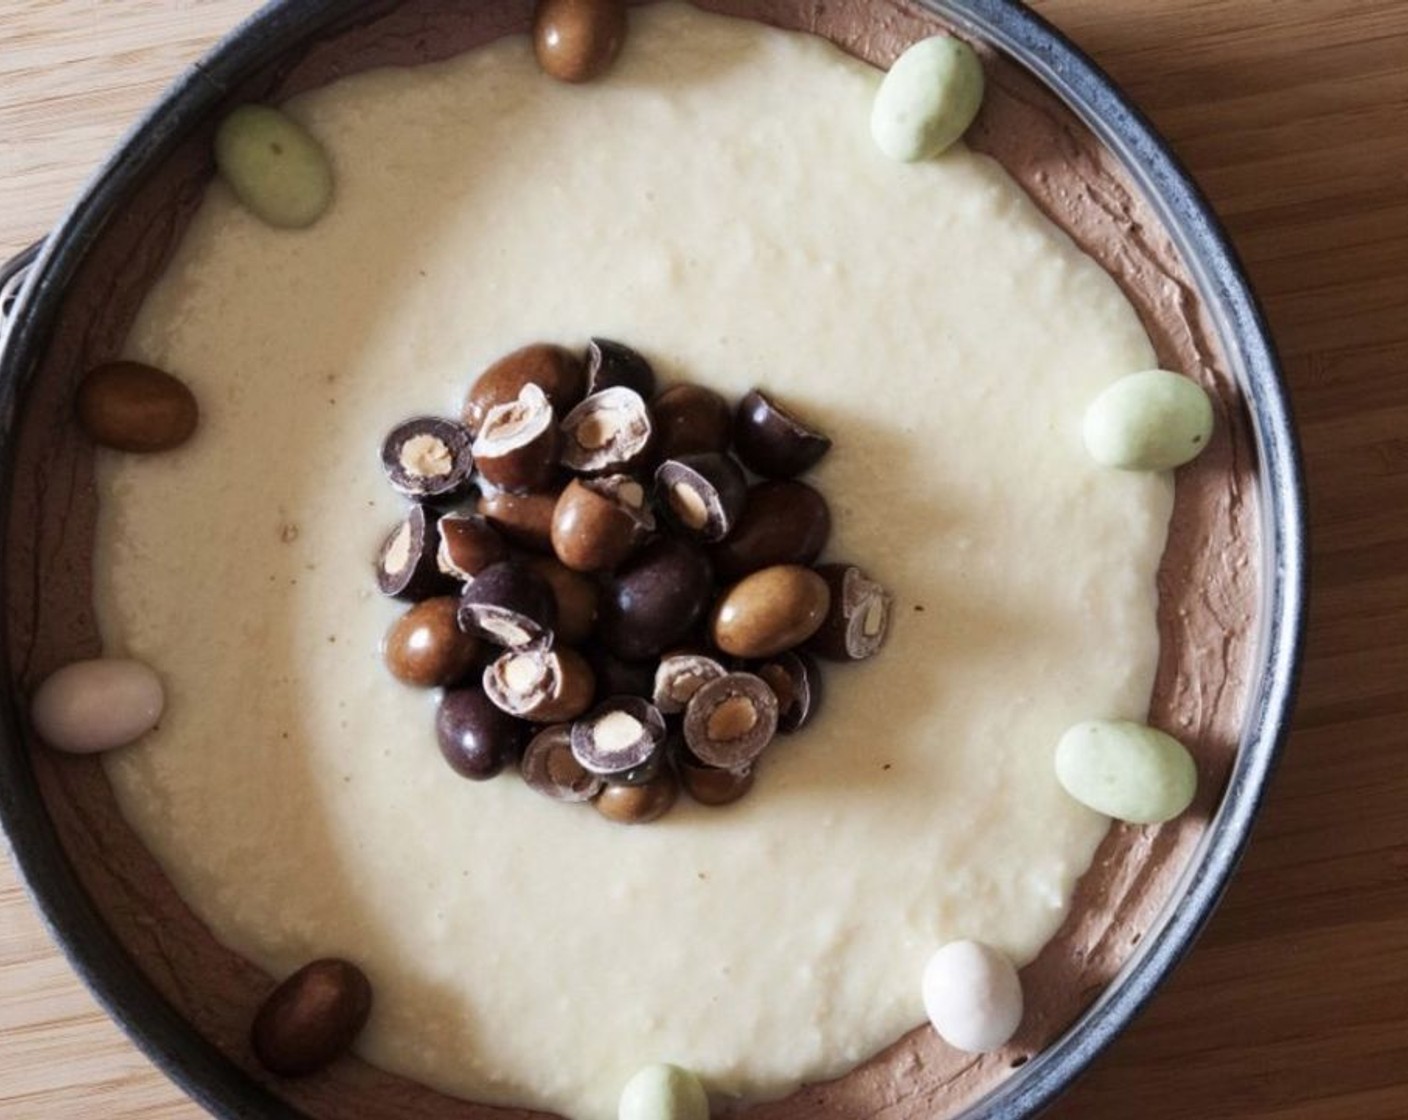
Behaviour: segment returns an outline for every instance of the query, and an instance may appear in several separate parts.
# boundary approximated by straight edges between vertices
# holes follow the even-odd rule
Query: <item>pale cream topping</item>
[[[1105,825],[1060,793],[1049,762],[1059,732],[1082,717],[1143,715],[1157,658],[1154,582],[1171,498],[1167,479],[1104,473],[1085,459],[1078,432],[1085,401],[1118,374],[1152,363],[1150,344],[1117,287],[1043,218],[995,164],[961,150],[929,166],[894,166],[871,150],[864,117],[878,75],[820,42],[664,6],[637,12],[619,70],[597,87],[567,90],[540,77],[521,38],[433,68],[370,73],[296,100],[290,108],[329,145],[338,174],[338,201],[320,226],[297,236],[262,229],[215,187],[136,327],[132,353],[185,373],[208,417],[200,442],[176,458],[103,460],[96,595],[106,637],[170,674],[171,716],[147,742],[109,764],[122,807],[186,897],[226,943],[279,974],[328,952],[352,956],[373,976],[379,1003],[362,1051],[374,1061],[454,1092],[604,1118],[636,1065],[666,1059],[695,1067],[718,1092],[775,1096],[803,1079],[839,1073],[921,1021],[918,969],[939,941],[980,936],[1025,962],[1055,930]],[[693,377],[735,396],[756,383],[778,392],[837,442],[816,477],[838,525],[830,556],[858,563],[897,595],[890,645],[876,661],[831,672],[823,716],[764,757],[754,792],[726,811],[684,804],[658,824],[629,829],[540,798],[510,776],[479,786],[454,777],[435,751],[430,700],[394,684],[375,659],[376,641],[398,608],[376,597],[367,564],[397,511],[374,454],[387,427],[415,411],[453,413],[470,373],[518,344],[544,337],[579,345],[592,333],[620,337],[651,355],[667,377]],[[199,533],[215,507],[236,534]],[[296,542],[277,539],[283,520],[301,525]]]

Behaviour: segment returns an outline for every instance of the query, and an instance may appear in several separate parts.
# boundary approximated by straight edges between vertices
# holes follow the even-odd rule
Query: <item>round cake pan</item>
[[[964,1114],[964,1120],[1012,1120],[1033,1115],[1070,1083],[1136,1014],[1191,945],[1214,909],[1243,851],[1288,723],[1297,670],[1305,592],[1304,499],[1294,430],[1267,327],[1229,242],[1196,186],[1146,120],[1092,62],[1042,19],[1012,0],[925,0],[921,6],[1025,69],[1077,116],[1116,157],[1165,227],[1192,278],[1245,404],[1255,448],[1261,543],[1259,624],[1244,722],[1230,781],[1175,894],[1119,975],[1065,1033]],[[343,0],[286,0],[271,4],[227,37],[170,89],[126,138],[43,245],[0,274],[0,433],[5,461],[3,497],[8,524],[16,423],[42,356],[53,346],[58,310],[95,243],[148,183],[153,172],[257,75],[273,73],[333,32],[374,18],[393,6],[384,0],[358,4]],[[218,1117],[295,1120],[303,1114],[271,1095],[193,1030],[134,967],[81,886],[45,809],[21,731],[21,699],[8,664],[0,741],[0,816],[18,865],[54,936],[91,989],[143,1049],[197,1101]]]

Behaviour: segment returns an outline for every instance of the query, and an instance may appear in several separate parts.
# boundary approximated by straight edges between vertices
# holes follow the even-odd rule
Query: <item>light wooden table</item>
[[[1408,2],[1393,0],[1044,0],[1036,5],[1106,67],[1170,138],[1222,214],[1268,309],[1294,395],[1310,480],[1315,589],[1297,725],[1249,857],[1209,932],[1152,1007],[1052,1114],[1059,1120],[1401,1120],[1408,1117],[1408,337]],[[250,0],[0,0],[0,254],[16,250],[49,229],[77,185],[142,106],[214,37],[256,6]],[[8,866],[0,864],[0,1115],[7,1120],[194,1120],[203,1115],[145,1061],[96,1007],[52,947]]]

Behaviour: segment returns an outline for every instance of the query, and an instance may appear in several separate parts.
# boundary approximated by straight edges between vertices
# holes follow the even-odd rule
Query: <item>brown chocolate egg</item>
[[[654,778],[644,784],[629,784],[609,781],[593,803],[600,814],[618,823],[633,824],[646,823],[661,818],[674,804],[678,795],[678,783],[672,771],[667,767],[661,769]]]
[[[133,361],[114,361],[96,367],[86,374],[79,386],[76,402],[77,419],[84,432],[97,443],[121,451],[148,453],[169,450],[185,442],[195,430],[198,419],[198,407],[194,396],[184,382],[161,370]]]
[[[413,606],[392,625],[384,639],[383,656],[388,669],[399,680],[409,685],[428,688],[449,686],[465,678],[473,667],[479,650],[478,638],[460,629],[457,620],[459,605],[457,597],[440,595]]]
[[[831,593],[827,581],[810,569],[795,565],[776,565],[751,574],[726,591],[717,602],[711,622],[712,638],[720,650],[741,658],[766,658],[798,646],[811,637],[826,620],[831,601]]]
[[[303,1076],[324,1068],[348,1050],[367,1021],[372,1005],[372,988],[366,976],[358,967],[344,960],[324,959],[310,962],[282,982],[264,1000],[251,1026],[251,1045],[260,1062],[271,1071],[282,1076]]]
[[[499,359],[481,373],[469,391],[462,412],[463,424],[473,434],[477,434],[491,408],[518,400],[524,386],[531,384],[542,390],[557,415],[561,416],[581,399],[584,393],[585,375],[581,360],[569,351],[553,344],[538,343],[525,346]]]
[[[604,73],[614,61],[624,41],[627,23],[626,8],[624,0],[539,0],[534,16],[533,31],[534,50],[539,64],[546,73],[562,81],[575,83],[588,81]]]

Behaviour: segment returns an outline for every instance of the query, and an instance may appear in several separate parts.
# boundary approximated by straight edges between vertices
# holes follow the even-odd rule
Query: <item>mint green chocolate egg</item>
[[[1138,723],[1118,720],[1098,720],[1077,724],[1064,734],[1058,744],[1055,759],[1057,777],[1064,789],[1075,799],[1098,812],[1125,822],[1144,824],[1168,821],[1186,810],[1194,798],[1197,782],[1196,766],[1188,750],[1172,736]]]
[[[1123,376],[1098,395],[1085,412],[1083,435],[1088,453],[1100,464],[1120,469],[1149,471],[1171,469],[1190,461],[1202,451],[1210,439],[1214,421],[1212,406],[1206,391],[1186,376],[1163,370],[1149,370]]]
[[[281,228],[303,228],[315,222],[329,206],[333,191],[333,176],[328,157],[319,142],[298,123],[278,109],[252,104],[237,107],[221,122],[215,137],[215,160],[219,173],[243,205],[267,224]]]
[[[969,45],[953,36],[941,35],[915,42],[895,61],[880,86],[872,106],[871,129],[875,143],[885,155],[898,161],[912,162],[937,156],[959,139],[975,118],[984,96],[984,76],[980,60]]]

